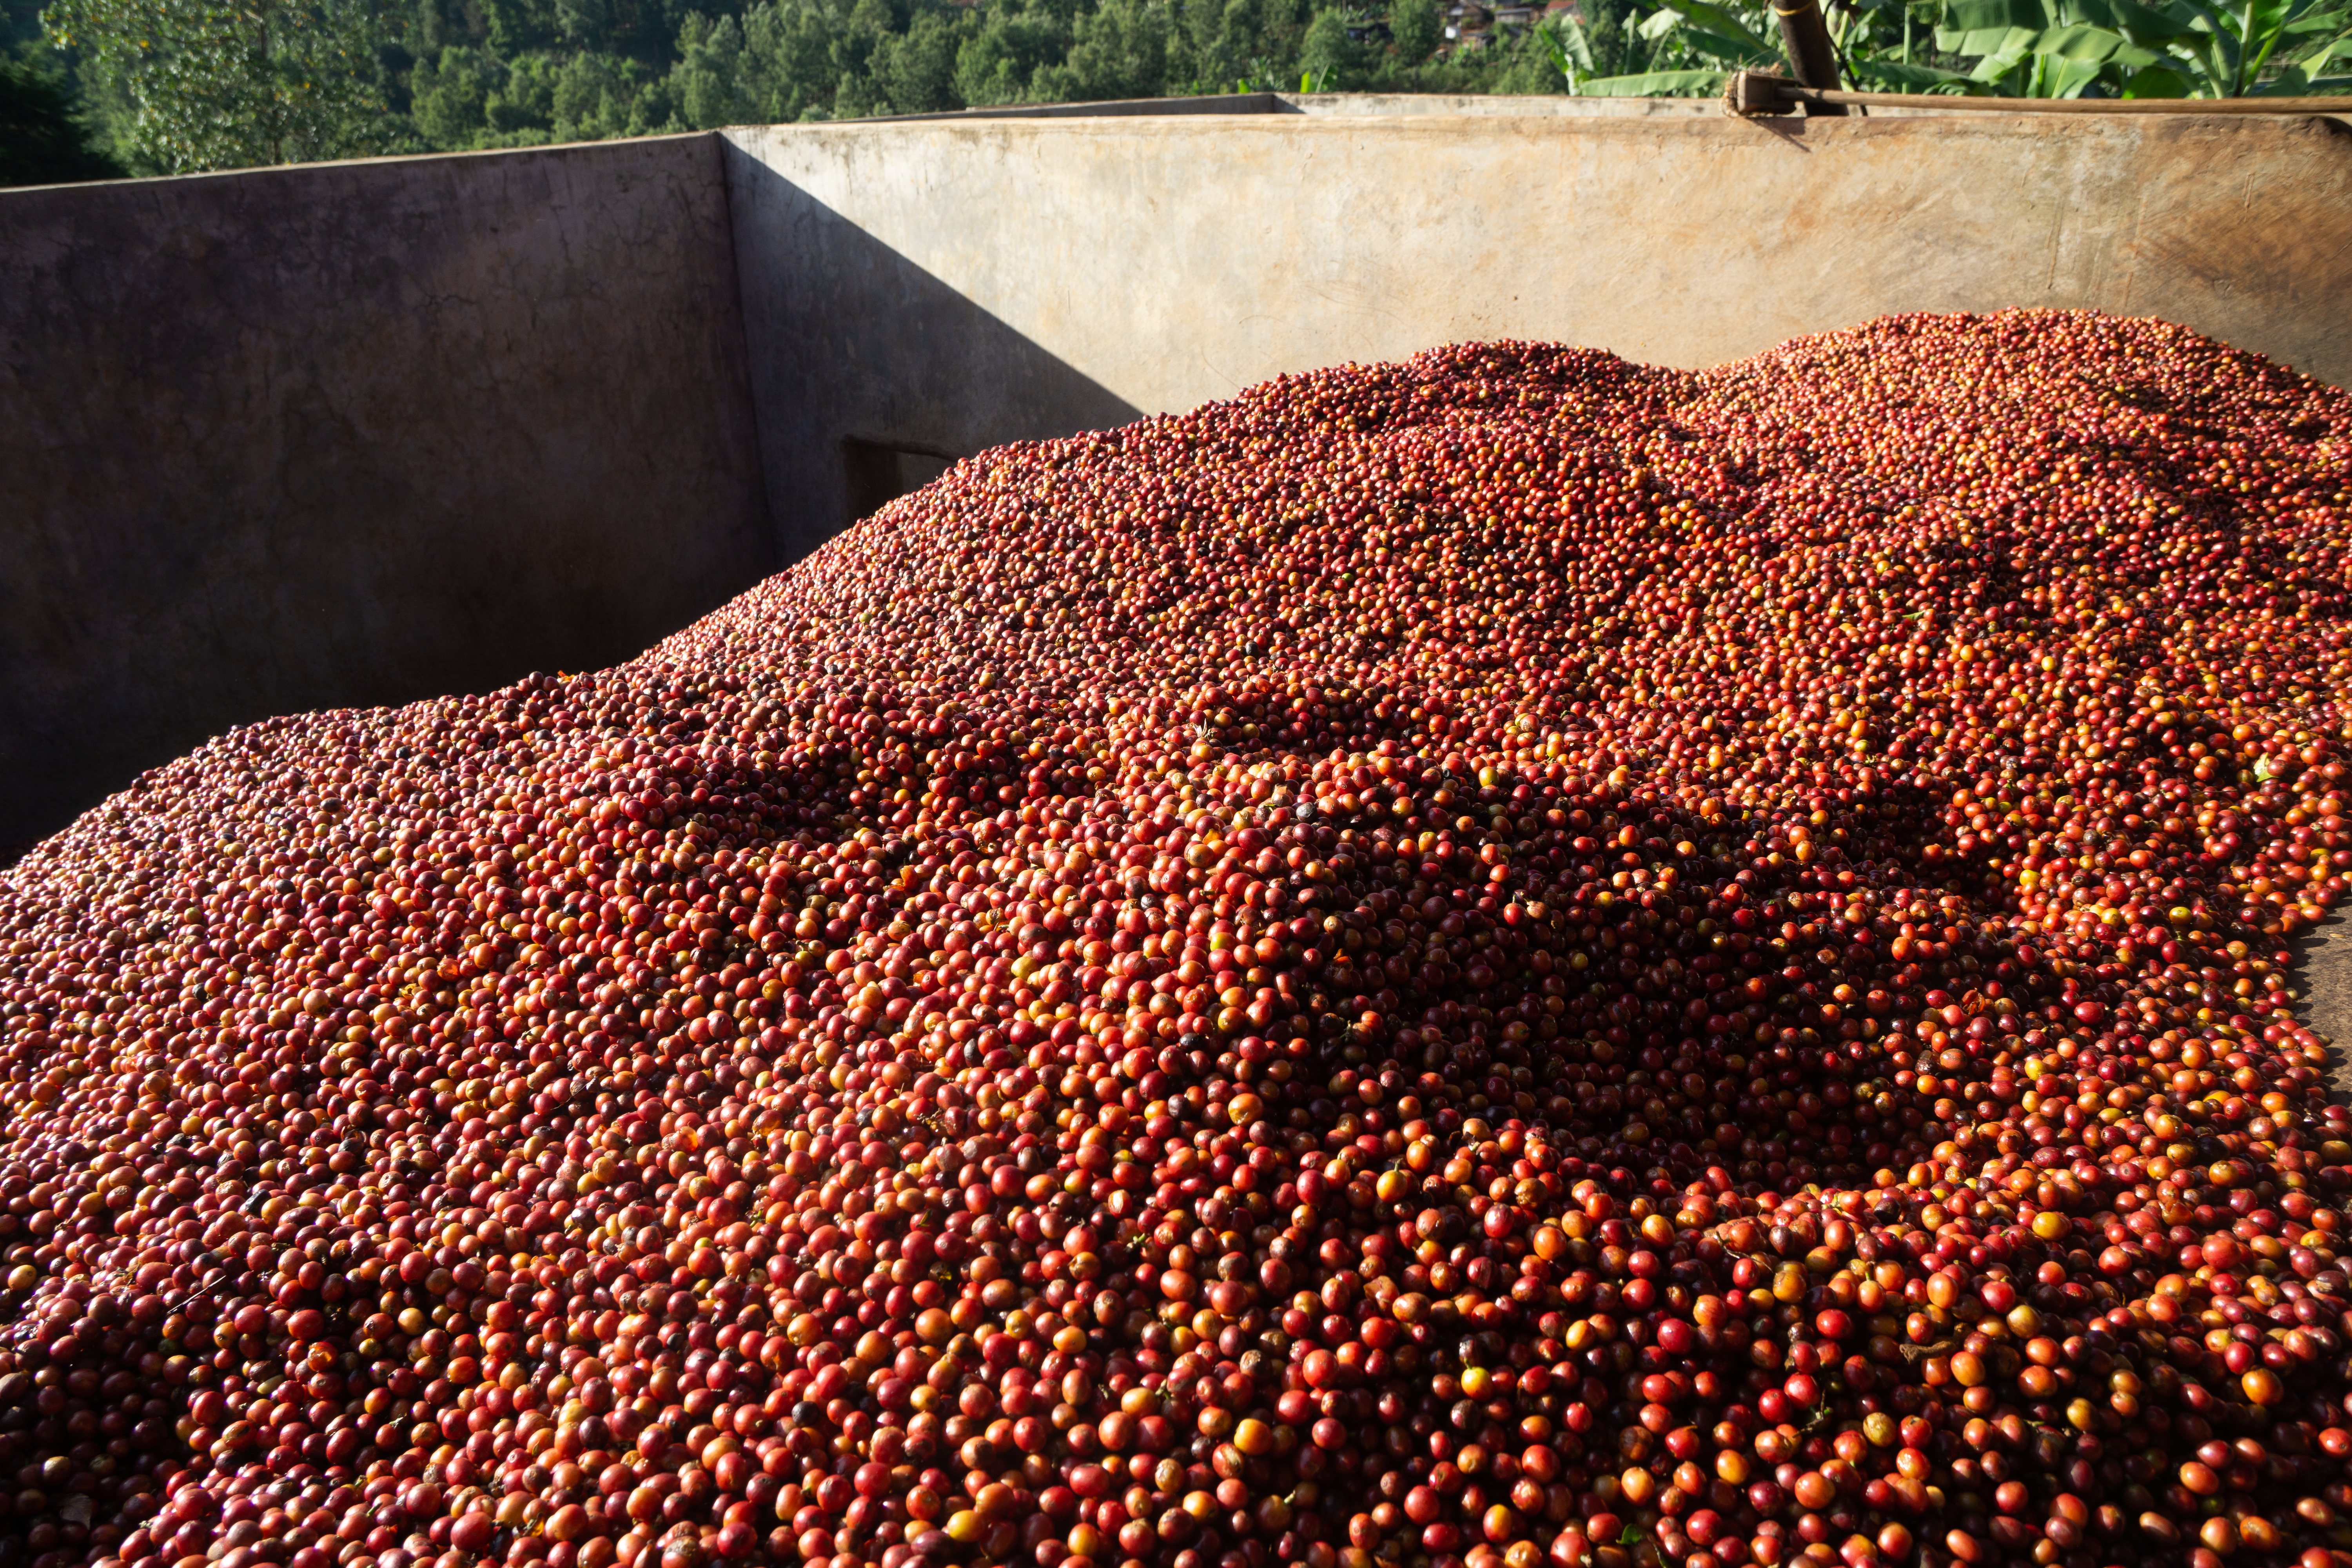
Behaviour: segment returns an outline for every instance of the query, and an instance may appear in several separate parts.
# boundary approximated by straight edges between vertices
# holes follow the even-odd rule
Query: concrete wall
[[[719,143],[696,136],[541,152],[366,163],[0,194],[0,846],[49,830],[146,768],[236,724],[289,710],[396,701],[500,683],[534,668],[592,668],[629,656],[771,570]]]
[[[1203,114],[1310,114],[1327,117],[1461,116],[1487,117],[1538,115],[1559,117],[1718,117],[1725,111],[1720,100],[1595,97],[1555,95],[1476,95],[1335,92],[1310,94],[1262,92],[1037,105],[1001,105],[947,111],[877,117],[859,122],[866,125],[1010,119],[1071,119],[1150,117]]]
[[[788,554],[809,549],[843,522],[843,439],[953,452],[1195,405],[1286,370],[1394,358],[1448,341],[1513,336],[1591,344],[1648,362],[1704,367],[1889,311],[2075,306],[2167,317],[2344,384],[2352,371],[2352,132],[2335,120],[2191,117],[2095,121],[2026,115],[1742,121],[1721,114],[1355,118],[1260,111],[1232,117],[778,127],[730,132],[737,242],[772,505]]]
[[[838,530],[860,506],[949,455],[1192,406],[1276,374],[1482,337],[1557,338],[1682,366],[1707,365],[1885,312],[2074,305],[2165,316],[2343,384],[2352,375],[2352,132],[2334,120],[1986,118],[1741,121],[1682,104],[1363,116],[1265,95],[1245,111],[784,127],[551,150],[0,194],[0,844],[46,830],[149,765],[236,722],[300,708],[390,701],[623,658]]]
[[[1458,95],[1392,93],[1328,92],[1276,95],[1290,112],[1343,118],[1440,115],[1486,118],[1519,116],[1649,118],[1720,118],[1725,111],[1721,100],[1715,98],[1630,98],[1552,95]]]

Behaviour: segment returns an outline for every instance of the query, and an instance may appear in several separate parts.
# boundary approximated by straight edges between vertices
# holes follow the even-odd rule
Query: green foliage
[[[412,78],[412,115],[419,131],[436,146],[473,145],[480,133],[488,129],[488,102],[492,92],[504,84],[506,70],[497,59],[480,51],[462,46],[446,48],[436,58],[419,62]]]
[[[960,43],[952,83],[955,99],[967,107],[1004,105],[1023,101],[1040,68],[1059,63],[1066,52],[1066,35],[1051,15],[998,9],[988,14],[977,31]]]
[[[868,61],[868,71],[895,111],[904,113],[936,112],[964,107],[955,91],[954,79],[961,40],[956,24],[935,12],[917,16],[907,33],[887,33],[877,40]]]
[[[1780,39],[1769,0],[1580,0],[1539,24],[1451,38],[1444,0],[55,0],[45,17],[50,43],[73,63],[100,150],[140,170],[194,169],[369,152],[517,146],[740,124],[952,110],[966,107],[1265,89],[1711,96],[1735,69],[1778,63]],[[1829,7],[1832,36],[1849,81],[1884,90],[2043,96],[2201,96],[2352,89],[2352,0],[1840,0]],[[38,0],[0,0],[0,23],[10,16]]]
[[[565,61],[554,72],[551,106],[553,121],[551,140],[559,142],[612,138],[667,128],[669,97],[667,81],[636,62],[583,53]]]
[[[1407,64],[1417,65],[1430,58],[1443,40],[1444,17],[1436,0],[1394,0],[1389,15],[1390,34],[1396,56]]]
[[[2205,0],[2169,0],[2154,6],[2133,0],[1952,0],[1935,37],[1938,47],[1976,62],[1968,79],[1998,92],[2026,97],[2227,98],[2258,94],[2302,94],[2352,91],[2352,79],[2332,74],[2336,62],[2352,58],[2352,6],[2344,0],[2246,0],[2233,7]]]
[[[1097,101],[1154,96],[1168,90],[1170,55],[1170,7],[1146,0],[1105,0],[1098,10],[1076,16],[1067,57],[1062,64],[1042,66],[1032,79],[1028,96],[1034,102]]]
[[[22,57],[0,53],[0,187],[66,183],[119,177],[126,171],[96,143],[72,85],[64,72],[27,53]]]
[[[489,45],[499,58],[511,59],[526,51],[544,47],[555,42],[558,18],[552,0],[477,0],[485,19]]]
[[[609,0],[554,0],[556,30],[565,43],[589,55],[608,47],[614,35],[614,8]]]
[[[2116,97],[2208,97],[2352,91],[2352,77],[2334,74],[2338,64],[2352,61],[2352,0],[2237,0],[2236,8],[2212,0],[1864,0],[1828,8],[1843,75],[1854,85],[1875,90],[1989,94],[2031,98]],[[1775,64],[1780,50],[1769,5],[1732,0],[1655,0],[1643,9],[1595,0],[1581,17],[1571,15],[1543,28],[1538,40],[1569,90],[1597,96],[1704,95],[1719,90],[1732,70]]]
[[[51,44],[79,56],[83,72],[114,88],[129,109],[126,138],[137,158],[166,171],[180,172],[345,157],[384,150],[399,139],[388,109],[379,50],[387,38],[387,19],[373,0],[58,0],[42,16]]]
[[[690,16],[681,35],[682,58],[674,74],[686,123],[699,130],[746,122],[756,116],[742,62],[743,35],[735,16],[721,16],[715,23],[698,14]]]
[[[1588,96],[1691,96],[1718,92],[1732,68],[1770,66],[1778,52],[1764,37],[1771,24],[1759,6],[1742,11],[1709,5],[1704,0],[1673,0],[1643,14],[1630,6],[1603,12],[1590,28],[1572,13],[1557,18],[1538,30],[1538,42],[1570,91]]]
[[[1360,85],[1364,52],[1350,37],[1347,17],[1338,8],[1325,8],[1317,13],[1303,40],[1299,63],[1302,76],[1313,78],[1321,90],[1344,90]]]

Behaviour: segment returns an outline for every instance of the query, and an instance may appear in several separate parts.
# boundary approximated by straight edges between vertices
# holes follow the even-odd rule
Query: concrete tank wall
[[[695,136],[542,152],[365,163],[0,194],[0,846],[49,830],[146,768],[236,724],[303,709],[390,702],[493,685],[536,668],[592,668],[629,656],[772,569],[717,139]]]
[[[2166,317],[2339,384],[2352,383],[2352,132],[2334,119],[2074,119],[2033,115],[1742,121],[1720,114],[1359,118],[1260,112],[1237,116],[776,127],[729,132],[739,260],[772,508],[788,554],[808,549],[841,525],[843,440],[967,454],[992,443],[1197,405],[1286,370],[1392,358],[1455,340],[1507,337],[1588,343],[1648,362],[1702,367],[1887,312],[2072,306]]]
[[[1276,374],[1483,337],[1553,338],[1696,367],[1885,312],[2072,305],[2165,316],[2345,384],[2352,375],[2352,132],[2334,120],[1987,118],[1757,121],[1612,102],[1604,112],[1328,114],[1270,98],[1251,113],[845,124],[0,194],[0,845],[40,832],[212,732],[277,711],[396,700],[623,658],[828,536],[894,485],[988,446],[1186,408]]]

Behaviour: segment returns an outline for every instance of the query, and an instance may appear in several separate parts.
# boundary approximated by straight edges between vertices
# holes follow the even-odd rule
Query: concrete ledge
[[[861,125],[993,120],[1124,118],[1206,114],[1297,114],[1327,117],[1386,118],[1411,116],[1494,118],[1533,116],[1581,118],[1721,117],[1728,112],[1720,100],[1581,97],[1564,95],[1490,95],[1258,92],[1254,93],[1033,105],[1004,105],[824,123]],[[730,135],[764,128],[738,127]]]
[[[959,110],[870,117],[855,121],[824,122],[858,125],[999,120],[1078,119],[1207,114],[1252,114],[1297,112],[1287,96],[1269,92],[1045,104],[982,106]]]
[[[1321,117],[1386,118],[1417,116],[1486,118],[1548,117],[1569,118],[1722,118],[1728,112],[1719,98],[1626,98],[1570,96],[1563,94],[1505,95],[1334,93],[1277,95],[1297,113]]]

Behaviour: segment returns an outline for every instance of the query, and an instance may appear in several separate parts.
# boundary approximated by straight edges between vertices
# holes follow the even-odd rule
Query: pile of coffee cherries
[[[2329,1098],[2327,1045],[2298,1019],[2293,942],[2345,892],[2352,397],[2171,326],[2076,313],[1890,318],[1696,374],[1559,347],[1498,342],[1281,379],[1189,415],[979,455],[631,664],[391,710],[320,712],[243,729],[145,776],[0,876],[0,1568],[1539,1568],[2352,1563],[2350,1116]]]

